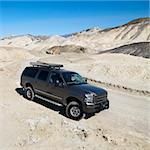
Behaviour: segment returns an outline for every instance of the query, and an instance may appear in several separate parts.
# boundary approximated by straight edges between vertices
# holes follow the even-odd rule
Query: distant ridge
[[[150,25],[150,18],[146,17],[148,18],[138,18],[128,22],[129,23],[126,23],[122,25],[110,28],[105,28],[107,29],[102,30],[102,33],[104,31],[108,31],[122,27],[126,26],[133,25],[145,22],[149,22]]]
[[[135,19],[131,21],[126,24],[123,25],[128,25],[140,23],[145,22],[150,22],[150,18],[146,17],[148,18],[141,18]]]

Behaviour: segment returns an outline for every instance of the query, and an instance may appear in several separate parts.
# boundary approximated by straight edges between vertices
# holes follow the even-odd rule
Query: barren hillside
[[[96,30],[95,32],[91,32],[91,30],[81,32],[74,35],[68,38],[68,40],[64,43],[62,44],[76,43],[79,45],[84,46],[88,48],[94,49],[98,51],[101,51],[114,48],[120,46],[127,44],[150,41],[150,21],[148,18],[142,19],[140,19],[134,20],[124,25],[112,28],[101,30]]]
[[[82,47],[83,46],[70,45],[67,45],[63,46],[56,46],[52,47],[47,50],[46,51],[47,54],[58,54],[66,52],[70,52],[81,53],[85,53],[86,52],[86,48]]]
[[[93,53],[100,52],[106,50],[113,49],[117,47],[129,44],[143,42],[149,42],[150,40],[150,19],[148,18],[141,18],[132,21],[126,24],[112,28],[103,29],[95,28],[84,30],[83,31],[68,35],[69,36],[49,36],[51,37],[45,36],[36,36],[28,35],[18,36],[14,36],[0,39],[0,46],[18,47],[25,48],[25,49],[38,51],[47,50],[55,46],[59,46],[74,45],[84,47],[88,53]]]
[[[122,46],[109,50],[103,51],[104,52],[99,52],[99,54],[106,53],[119,53],[128,54],[136,56],[138,56],[146,58],[150,58],[150,42],[138,42],[140,43],[135,43]]]

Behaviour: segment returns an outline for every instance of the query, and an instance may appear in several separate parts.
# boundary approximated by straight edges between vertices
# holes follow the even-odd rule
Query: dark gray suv
[[[48,102],[61,106],[65,106],[66,114],[68,117],[73,119],[78,120],[83,116],[83,113],[93,113],[98,112],[103,109],[108,109],[109,107],[109,102],[107,98],[107,91],[101,88],[88,84],[85,78],[81,76],[77,73],[72,71],[69,71],[62,69],[63,65],[54,64],[50,64],[41,62],[31,62],[31,66],[25,68],[21,76],[21,85],[25,90],[25,95],[27,99],[32,100],[36,97]]]

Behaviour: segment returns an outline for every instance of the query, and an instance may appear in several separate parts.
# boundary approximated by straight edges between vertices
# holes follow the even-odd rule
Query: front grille
[[[94,97],[94,102],[96,103],[100,103],[102,101],[106,101],[107,99],[107,95],[106,94],[104,95],[98,95]]]

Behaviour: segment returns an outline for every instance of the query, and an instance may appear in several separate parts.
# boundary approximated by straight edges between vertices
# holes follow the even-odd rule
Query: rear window
[[[26,76],[34,78],[36,75],[38,71],[38,69],[36,68],[26,68],[23,73],[24,76]]]
[[[48,71],[41,71],[38,76],[38,79],[41,80],[46,81],[49,73]]]

